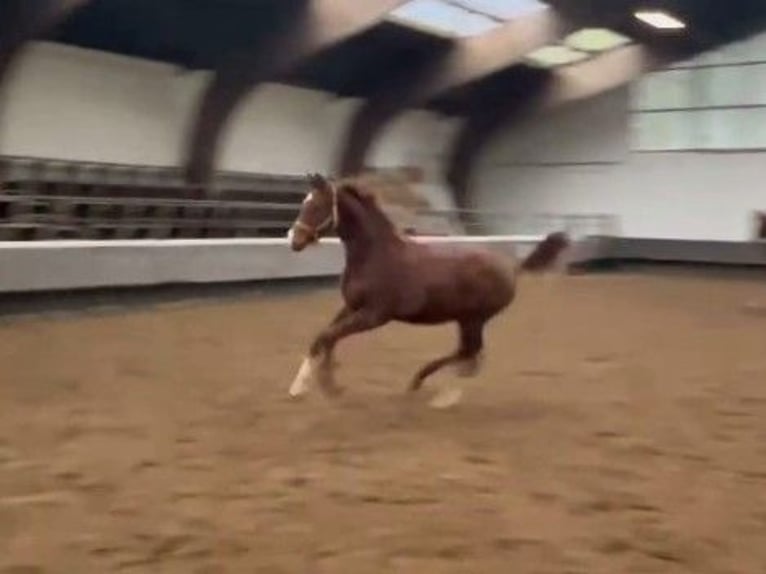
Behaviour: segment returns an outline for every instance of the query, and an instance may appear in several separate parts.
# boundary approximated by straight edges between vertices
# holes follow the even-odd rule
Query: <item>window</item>
[[[631,119],[633,148],[638,151],[699,150],[743,150],[766,149],[766,33],[725,47],[644,77],[633,86],[631,102]]]

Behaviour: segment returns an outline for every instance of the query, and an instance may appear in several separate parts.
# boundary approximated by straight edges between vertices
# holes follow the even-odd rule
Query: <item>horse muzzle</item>
[[[287,238],[289,242],[291,250],[295,252],[299,252],[305,249],[307,246],[316,241],[316,239],[312,235],[302,228],[291,227],[287,234]]]

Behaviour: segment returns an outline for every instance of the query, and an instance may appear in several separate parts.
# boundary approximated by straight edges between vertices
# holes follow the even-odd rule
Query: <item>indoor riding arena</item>
[[[150,573],[365,574],[756,574],[766,571],[766,193],[766,6],[759,1],[633,0],[162,0],[3,0],[0,4],[0,574]],[[509,307],[480,316],[503,291],[514,294]],[[414,391],[416,375],[439,358],[444,365]]]

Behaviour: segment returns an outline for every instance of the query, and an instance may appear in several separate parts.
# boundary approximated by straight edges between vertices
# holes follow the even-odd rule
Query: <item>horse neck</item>
[[[345,248],[348,262],[352,263],[369,257],[373,252],[380,251],[401,241],[392,223],[375,202],[363,202],[347,193],[339,193],[338,198],[338,205],[339,217],[337,233]]]

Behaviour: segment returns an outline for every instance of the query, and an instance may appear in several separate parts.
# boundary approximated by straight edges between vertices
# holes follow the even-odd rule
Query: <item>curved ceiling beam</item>
[[[0,6],[0,87],[13,61],[25,43],[37,37],[42,36],[65,19],[71,12],[87,4],[91,0],[4,0]]]
[[[534,90],[534,98],[522,100],[511,98],[478,111],[478,116],[468,119],[458,133],[453,143],[445,175],[459,206],[469,207],[473,171],[483,149],[500,130],[510,129],[515,123],[585,99],[592,98],[625,85],[646,74],[720,45],[725,40],[712,34],[698,25],[690,32],[680,35],[659,33],[639,25],[632,17],[626,22],[619,12],[607,15],[617,31],[634,38],[637,42],[594,57],[581,63],[554,69],[540,90]],[[593,16],[615,4],[609,0],[595,0],[587,6],[576,0],[549,0],[567,19],[586,25],[598,20],[603,26],[603,16]],[[750,26],[758,29],[759,23],[754,21]]]
[[[520,67],[517,73],[518,89],[504,95],[501,101],[492,101],[476,111],[466,119],[456,136],[448,153],[446,164],[445,179],[452,193],[456,205],[459,209],[466,210],[470,208],[470,189],[474,166],[477,159],[493,135],[515,120],[520,119],[536,108],[538,99],[549,90],[554,80],[552,75],[544,71]]]
[[[184,161],[186,179],[192,183],[202,185],[209,183],[213,173],[219,141],[237,105],[258,85],[288,72],[307,59],[373,26],[386,14],[407,0],[310,0],[283,28],[257,40],[247,51],[240,52],[216,70],[202,97],[195,122],[192,127]]]
[[[520,61],[528,53],[556,40],[568,31],[569,27],[554,10],[547,9],[530,15],[513,20],[486,34],[457,41],[455,47],[445,55],[412,72],[397,82],[393,82],[390,89],[366,101],[353,117],[337,163],[337,169],[343,175],[350,175],[363,169],[366,156],[376,138],[391,119],[406,108],[416,107],[441,94],[476,81],[505,69]]]
[[[601,55],[582,63],[554,70],[547,81],[526,99],[509,99],[501,105],[490,106],[466,121],[454,140],[446,170],[446,178],[459,207],[469,208],[472,176],[477,161],[484,148],[499,131],[509,129],[514,123],[565,105],[588,99],[625,85],[644,74],[669,64],[677,59],[691,54],[683,51],[653,51],[639,45],[630,45]]]
[[[535,108],[535,112],[539,113],[571,103],[590,98],[625,85],[646,73],[673,61],[638,45],[630,45],[601,55],[576,65],[559,69],[554,71],[552,84]]]

